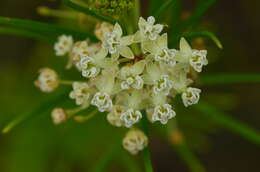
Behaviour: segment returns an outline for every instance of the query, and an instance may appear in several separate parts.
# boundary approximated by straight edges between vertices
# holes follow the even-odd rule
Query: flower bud
[[[53,91],[58,87],[59,83],[58,77],[57,73],[53,70],[49,68],[43,68],[39,70],[40,74],[38,78],[35,82],[35,85],[41,89],[41,91],[46,92],[51,92]]]
[[[144,149],[148,144],[148,139],[147,137],[141,130],[137,129],[131,129],[130,132],[129,130],[123,140],[123,147],[132,154],[135,155],[140,151]]]

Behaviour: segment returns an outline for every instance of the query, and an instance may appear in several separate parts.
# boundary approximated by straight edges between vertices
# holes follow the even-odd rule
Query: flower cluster
[[[179,49],[172,49],[168,47],[168,37],[167,33],[162,33],[163,29],[163,25],[159,24],[155,24],[155,18],[151,16],[146,20],[140,16],[138,24],[139,30],[135,33],[131,35],[124,35],[121,27],[117,22],[114,26],[107,23],[101,23],[96,28],[95,33],[100,42],[98,43],[92,43],[87,40],[74,42],[71,36],[62,35],[58,40],[55,46],[56,55],[61,56],[68,55],[69,61],[68,67],[74,66],[81,74],[83,81],[78,81],[72,82],[72,90],[69,97],[75,100],[76,105],[87,107],[92,105],[97,107],[100,112],[107,112],[107,119],[110,124],[117,127],[123,127],[132,128],[123,140],[123,145],[130,153],[135,154],[146,146],[149,141],[143,132],[132,127],[146,116],[151,122],[159,122],[166,125],[169,120],[177,115],[171,102],[176,95],[180,94],[185,107],[198,103],[200,96],[201,90],[190,86],[193,82],[190,73],[202,71],[203,66],[207,65],[207,50],[196,50],[191,48],[187,41],[183,38],[180,39]],[[43,69],[36,84],[44,91],[49,92],[54,90],[59,83],[55,72],[49,69]],[[52,114],[55,124],[59,123],[65,119],[62,110],[58,109]],[[138,51],[134,51],[133,46],[137,47]]]

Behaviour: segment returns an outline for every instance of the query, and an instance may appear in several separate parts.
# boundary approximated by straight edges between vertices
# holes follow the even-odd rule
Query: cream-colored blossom
[[[149,56],[152,56],[154,60],[158,62],[167,64],[171,66],[175,66],[176,65],[176,61],[175,57],[178,51],[175,49],[169,49],[167,43],[168,45],[168,37],[166,33],[157,37],[157,39],[153,41],[147,41],[143,42],[143,44],[142,48],[144,52],[148,52],[152,54]]]
[[[95,34],[98,39],[102,41],[103,40],[104,40],[105,33],[111,33],[113,30],[113,25],[110,25],[112,24],[105,22],[101,22],[103,23],[98,23],[96,26],[95,30]]]
[[[69,97],[76,100],[76,104],[79,105],[80,105],[84,103],[89,100],[90,94],[90,89],[87,83],[81,82],[74,82],[72,86],[73,87],[73,91],[71,91],[69,96],[71,96]]]
[[[51,114],[52,119],[53,123],[57,125],[63,123],[65,121],[66,121],[68,115],[66,113],[64,109],[60,108],[57,108],[53,109],[53,110]]]
[[[195,50],[191,48],[187,41],[183,38],[181,38],[180,43],[180,50],[177,56],[178,61],[182,63],[188,63],[195,71],[200,72],[202,71],[202,67],[208,64],[208,61],[206,57],[207,53],[207,51],[205,50]]]
[[[115,107],[114,105],[112,109],[107,115],[107,119],[110,124],[117,127],[121,127],[124,126],[124,121],[120,119],[120,118],[122,114],[125,110],[125,108],[124,107],[119,105],[115,105]]]
[[[130,132],[129,130],[123,140],[123,147],[132,154],[135,155],[140,151],[142,151],[148,144],[148,139],[147,137],[141,130],[137,129],[131,129]]]
[[[120,72],[119,78],[122,80],[121,84],[121,88],[124,89],[134,88],[135,89],[142,89],[144,83],[142,77],[140,76],[142,73],[144,69],[145,65],[145,61],[143,60],[138,62],[132,66],[127,66],[122,68]]]
[[[73,44],[73,40],[72,36],[62,35],[59,38],[58,36],[58,41],[55,43],[54,48],[55,51],[57,56],[63,56],[67,54],[71,51]]]
[[[119,56],[120,55],[126,58],[133,59],[134,57],[134,55],[132,51],[128,46],[133,43],[133,36],[129,35],[129,36],[122,37],[123,34],[121,26],[117,23],[116,23],[114,27],[112,32],[106,32],[104,36],[104,38],[102,42],[102,47],[108,50],[108,52],[112,55],[114,59],[117,59]]]
[[[152,121],[159,121],[163,124],[165,124],[169,121],[168,120],[176,116],[176,114],[174,110],[173,110],[171,105],[167,104],[161,104],[163,105],[159,105],[155,106],[154,111],[152,117]]]
[[[129,128],[136,123],[139,122],[142,117],[142,115],[140,111],[139,110],[135,110],[131,108],[127,110],[122,113],[120,119],[124,122],[125,126],[125,127]]]
[[[142,40],[146,39],[151,40],[156,40],[158,36],[161,32],[163,29],[163,25],[159,24],[155,24],[155,18],[152,16],[151,16],[147,18],[147,21],[142,17],[139,18],[138,26],[140,31],[136,33],[136,37],[140,37],[135,39],[139,40],[137,39]]]
[[[200,96],[201,90],[197,88],[194,88],[190,87],[186,89],[187,90],[183,92],[182,95],[182,99],[185,106],[186,107],[191,106],[189,105],[197,104],[200,98]]]
[[[112,111],[111,110],[113,106],[113,104],[111,98],[107,93],[101,92],[97,92],[94,96],[91,101],[91,104],[97,107],[100,112],[108,111]]]
[[[59,85],[59,79],[57,73],[53,70],[49,68],[43,68],[39,70],[39,74],[40,73],[38,78],[35,82],[35,85],[41,89],[41,91],[46,92],[51,92],[55,90]]]

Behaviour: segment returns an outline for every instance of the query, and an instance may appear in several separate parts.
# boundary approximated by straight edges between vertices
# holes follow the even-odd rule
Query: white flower
[[[207,53],[207,51],[205,50],[193,50],[192,55],[189,61],[190,64],[194,69],[195,70],[198,72],[201,72],[202,70],[202,68],[203,66],[208,64],[208,61],[206,57]]]
[[[40,74],[38,78],[35,82],[35,85],[40,88],[43,92],[51,92],[55,90],[58,86],[59,85],[59,81],[57,73],[53,70],[49,68],[43,68],[39,70]]]
[[[166,95],[168,95],[173,86],[173,82],[170,80],[168,75],[161,75],[161,77],[157,80],[154,81],[153,91],[155,94],[162,93]]]
[[[149,52],[154,59],[156,61],[162,63],[169,64],[170,66],[174,66],[176,65],[176,61],[175,57],[178,51],[174,49],[169,49],[167,44],[168,44],[167,38],[168,39],[167,35],[166,33],[161,36],[157,36],[159,37],[155,40],[153,41],[147,41],[143,42],[143,44],[142,48],[144,52]]]
[[[208,61],[206,57],[207,53],[207,51],[205,50],[195,50],[191,48],[187,41],[183,38],[181,38],[180,43],[180,50],[177,56],[178,61],[185,63],[189,63],[190,65],[195,71],[200,72],[202,71],[202,68],[203,66],[208,64]]]
[[[142,118],[142,115],[140,111],[136,110],[135,110],[131,108],[132,109],[129,109],[122,113],[120,118],[123,122],[124,121],[126,127],[129,128],[136,123]]]
[[[170,119],[174,117],[175,117],[176,114],[175,111],[172,110],[172,106],[168,104],[164,104],[162,105],[158,105],[154,108],[154,112],[152,116],[152,121],[159,121],[163,124],[166,124],[168,121]]]
[[[101,68],[109,68],[113,64],[113,60],[110,58],[105,58],[107,53],[107,52],[105,49],[101,48],[97,53],[90,56],[87,54],[80,54],[80,61],[76,64],[81,72],[82,72],[82,76],[89,78],[92,78],[97,76],[101,70]]]
[[[117,127],[121,127],[124,126],[124,121],[123,121],[120,119],[121,115],[125,108],[124,107],[119,105],[115,105],[114,107],[113,105],[112,111],[107,114],[107,119],[110,124]]]
[[[98,75],[100,71],[100,68],[95,65],[95,62],[93,58],[88,56],[89,55],[85,55],[81,54],[80,57],[79,68],[80,68],[82,72],[82,76],[89,78],[94,77]]]
[[[71,96],[69,97],[76,100],[76,104],[79,105],[83,104],[84,102],[88,101],[89,97],[90,97],[89,90],[90,89],[87,83],[74,82],[72,86],[73,86],[73,91],[71,91],[69,96]]]
[[[141,130],[137,129],[131,129],[130,132],[129,130],[123,140],[123,147],[132,154],[135,155],[140,151],[142,151],[148,144],[148,139],[147,137]]]
[[[140,75],[143,71],[144,70],[145,62],[143,59],[132,66],[128,67],[130,66],[123,67],[121,70],[119,78],[122,80],[121,84],[121,88],[124,89],[134,88],[135,89],[142,89],[144,83],[142,77]]]
[[[96,37],[100,40],[104,40],[104,37],[105,33],[108,33],[106,32],[111,33],[113,30],[113,25],[110,25],[112,24],[106,22],[102,22],[102,23],[97,24],[95,29],[95,33]]]
[[[94,96],[91,101],[91,104],[97,106],[100,112],[108,111],[112,111],[111,110],[113,106],[112,101],[109,95],[106,93],[101,92],[97,92]]]
[[[190,88],[187,88],[185,92],[182,93],[182,99],[185,107],[189,106],[193,104],[197,104],[199,100],[201,91],[200,89],[196,88],[188,87]]]
[[[156,40],[157,38],[157,37],[163,29],[163,25],[159,24],[155,24],[155,18],[152,16],[151,16],[147,18],[147,22],[144,18],[140,17],[139,20],[138,24],[140,32],[136,33],[138,34],[136,35],[141,34],[140,37],[144,37],[146,39],[152,40]]]
[[[54,48],[56,52],[57,57],[58,56],[62,56],[70,52],[72,48],[73,44],[73,40],[72,36],[62,35],[57,39],[59,40],[55,43]]]
[[[123,32],[122,31],[121,27],[117,22],[114,27],[112,32],[106,32],[104,36],[105,37],[103,41],[102,42],[102,47],[108,50],[111,55],[112,53],[113,58],[117,59],[119,56],[120,55],[127,58],[132,59],[134,58],[134,55],[132,51],[128,46],[134,41],[132,41],[133,37],[131,35],[129,36],[122,37]]]
[[[57,108],[53,109],[53,110],[51,114],[51,118],[52,116],[53,123],[57,125],[62,123],[67,119],[67,115],[65,111],[63,110],[65,109],[60,108]]]

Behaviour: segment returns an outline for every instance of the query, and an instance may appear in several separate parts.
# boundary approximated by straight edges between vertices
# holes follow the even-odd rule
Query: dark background
[[[207,67],[206,72],[211,73],[215,72],[228,73],[260,73],[260,57],[259,38],[260,24],[259,20],[260,16],[260,1],[252,0],[248,1],[238,0],[220,0],[217,4],[208,11],[203,20],[210,23],[213,30],[223,43],[224,49],[209,51],[209,53],[216,53],[218,60]],[[32,60],[31,57],[35,50],[35,41],[28,39],[12,36],[6,36],[0,35],[0,81],[1,85],[0,106],[0,116],[6,116],[11,119],[13,113],[17,113],[24,105],[33,104],[37,104],[37,102],[28,102],[29,98],[38,98],[43,95],[36,95],[37,91],[27,94],[26,88],[29,80],[26,75],[35,76],[32,72],[36,71],[40,64],[31,67],[35,62],[46,63],[45,60]],[[209,172],[234,172],[259,171],[259,162],[260,148],[231,133],[221,130],[220,132],[209,135],[210,139],[210,148],[206,151],[197,154]],[[235,108],[226,110],[236,118],[240,120],[256,129],[260,130],[260,118],[259,101],[260,95],[259,88],[260,84],[240,84],[234,85],[208,87],[204,88],[202,92],[212,91],[217,94],[224,93],[236,95],[236,104]],[[48,6],[54,8],[58,8],[59,2],[52,0],[27,0],[23,1],[19,0],[0,0],[0,16],[17,17],[52,22],[56,21],[52,18],[48,18],[37,15],[36,11],[36,7],[42,5]],[[152,141],[152,155],[155,168],[157,172],[172,171],[185,172],[187,169],[184,163],[173,153],[169,151],[169,146],[155,137]],[[0,137],[0,171],[4,171],[6,165],[12,165],[4,163],[12,156],[13,151],[10,145],[14,136],[6,135]],[[189,9],[194,3],[194,1],[185,1],[185,5],[184,9]],[[25,91],[20,92],[16,90],[20,87]],[[16,105],[17,99],[21,101]],[[33,139],[29,141],[33,143]]]

